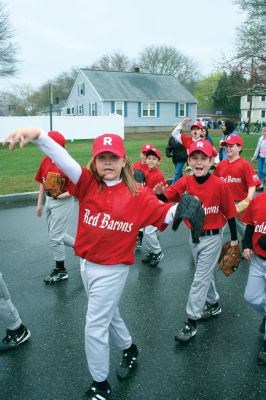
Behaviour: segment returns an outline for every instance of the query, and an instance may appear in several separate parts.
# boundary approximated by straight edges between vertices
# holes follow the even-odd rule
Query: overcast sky
[[[0,79],[0,90],[9,87],[13,84],[19,84],[26,83],[38,87],[48,80],[56,78],[60,73],[70,71],[72,67],[81,67],[90,65],[104,54],[108,54],[115,50],[120,50],[131,59],[137,60],[139,54],[146,47],[152,45],[165,45],[172,46],[195,60],[204,75],[211,72],[216,60],[221,58],[222,53],[229,55],[233,52],[236,32],[235,28],[240,25],[244,17],[232,0],[165,0],[161,1],[141,0],[128,1],[124,0],[75,0],[71,1],[61,0],[4,0],[10,19],[11,24],[15,31],[15,39],[19,47],[19,57],[21,61],[17,78]]]

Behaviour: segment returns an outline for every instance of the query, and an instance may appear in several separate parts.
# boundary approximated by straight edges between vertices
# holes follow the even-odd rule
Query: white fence
[[[61,132],[67,140],[84,139],[92,139],[104,133],[114,133],[119,135],[124,139],[124,118],[118,115],[113,115],[109,116],[95,116],[91,117],[85,116],[53,116],[52,121],[52,126],[53,130]],[[50,130],[50,116],[38,116],[36,117],[0,117],[0,142],[3,142],[3,139],[18,128],[33,126],[39,127],[46,131]]]

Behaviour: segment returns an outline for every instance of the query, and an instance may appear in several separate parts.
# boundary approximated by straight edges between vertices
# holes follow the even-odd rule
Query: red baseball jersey
[[[218,177],[219,177],[227,184],[231,191],[234,199],[234,201],[240,201],[246,198],[248,194],[248,189],[251,187],[260,185],[261,183],[255,171],[251,165],[244,159],[241,157],[232,162],[227,159],[220,162],[215,170],[213,174]]]
[[[138,161],[133,164],[133,168],[134,170],[139,169],[143,171],[145,175],[147,173],[149,169],[147,164],[144,164],[140,162],[142,161]]]
[[[166,185],[166,181],[164,176],[160,170],[159,168],[155,168],[151,170],[149,170],[147,171],[145,175],[146,175],[146,186],[152,189],[154,188],[156,184],[161,183],[163,183],[163,185]]]
[[[180,140],[184,147],[186,147],[187,151],[189,149],[191,145],[194,141],[192,137],[193,136],[189,136],[181,134]]]
[[[60,173],[65,180],[65,185],[64,183],[63,192],[69,191],[68,190],[68,186],[69,182],[70,182],[68,178],[57,166],[50,158],[46,156],[42,161],[37,172],[35,176],[35,180],[40,183],[43,184],[45,183],[45,179],[47,178],[48,172]]]
[[[261,193],[254,198],[251,202],[248,207],[243,213],[240,219],[241,221],[254,227],[254,233],[252,239],[252,244],[254,253],[262,257],[266,258],[266,250],[261,248],[258,242],[259,238],[266,235],[266,206],[265,208],[266,200],[266,193]]]
[[[175,183],[167,188],[164,194],[170,202],[178,202],[182,194],[187,193],[198,197],[202,203],[205,213],[205,221],[202,230],[218,229],[222,228],[228,220],[236,216],[237,213],[232,195],[227,185],[220,179],[212,175],[203,183],[199,185],[194,176],[188,175],[181,178]],[[186,225],[190,228],[191,226],[189,221],[185,220]]]
[[[139,195],[132,194],[123,181],[113,186],[108,186],[103,183],[102,191],[99,188],[99,183],[93,174],[83,166],[82,169],[82,174],[76,186],[71,181],[69,187],[69,192],[79,199],[79,213],[77,234],[74,247],[77,255],[92,262],[105,265],[124,264],[134,264],[134,251],[136,243],[136,238],[140,228],[150,225],[156,226],[161,230],[166,228],[164,221],[171,204],[165,204],[157,199],[157,197],[147,188],[139,186]]]

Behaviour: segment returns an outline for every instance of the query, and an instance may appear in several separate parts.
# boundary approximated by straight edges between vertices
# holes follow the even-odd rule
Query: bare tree
[[[171,75],[177,77],[179,81],[187,87],[191,86],[197,82],[200,76],[199,71],[197,67],[195,62],[189,57],[184,55],[175,48],[173,47],[164,45],[158,46],[153,45],[148,47],[144,49],[140,56],[139,63],[141,71],[153,73],[158,74],[164,74]]]
[[[9,16],[5,8],[4,4],[0,1],[0,77],[10,76],[14,75],[17,71],[17,65],[18,61],[17,56],[17,49],[16,45],[12,41],[14,33],[10,26],[9,20]]]
[[[119,50],[115,50],[115,51],[109,54],[104,55],[97,61],[90,66],[91,69],[107,70],[118,71],[130,71],[132,68],[132,64],[128,57]]]

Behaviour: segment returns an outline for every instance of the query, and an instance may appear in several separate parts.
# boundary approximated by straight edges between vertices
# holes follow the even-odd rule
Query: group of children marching
[[[187,342],[197,334],[198,321],[220,314],[219,295],[215,285],[214,274],[223,242],[223,229],[228,222],[231,237],[230,246],[236,246],[243,237],[243,256],[251,261],[245,299],[263,318],[259,329],[264,335],[263,345],[258,356],[258,363],[266,365],[266,341],[265,326],[266,304],[266,213],[265,209],[266,193],[254,197],[255,190],[261,183],[252,167],[240,156],[243,146],[242,138],[234,133],[225,135],[221,145],[226,151],[227,158],[219,163],[214,173],[210,172],[218,154],[212,143],[203,136],[201,123],[191,124],[191,136],[183,134],[182,127],[190,121],[186,118],[172,131],[172,136],[187,148],[191,174],[183,176],[169,187],[159,168],[162,157],[161,152],[151,144],[142,145],[140,162],[134,164],[133,169],[143,171],[143,183],[137,183],[133,177],[133,172],[122,139],[115,134],[103,134],[93,141],[92,157],[87,168],[79,165],[58,142],[38,128],[23,128],[16,131],[6,139],[12,151],[18,141],[21,148],[30,140],[53,161],[68,180],[67,196],[75,196],[79,202],[79,215],[77,232],[74,248],[80,259],[81,276],[88,299],[85,333],[85,348],[89,370],[93,380],[86,394],[86,398],[92,400],[111,400],[111,388],[108,381],[109,367],[109,337],[122,351],[122,360],[117,372],[118,379],[127,379],[136,363],[138,350],[119,312],[119,303],[130,268],[133,263],[137,237],[139,246],[144,230],[147,252],[142,261],[156,267],[164,255],[157,237],[157,229],[163,231],[172,221],[181,196],[186,193],[196,196],[202,203],[205,213],[205,220],[200,235],[200,243],[194,243],[190,234],[189,242],[195,265],[195,272],[186,307],[187,318],[184,325],[175,336],[176,341]],[[246,198],[250,203],[239,223],[235,204]],[[65,266],[60,264],[58,258],[57,269]],[[190,228],[189,222],[185,220],[185,224]],[[65,276],[63,268],[59,272]]]

